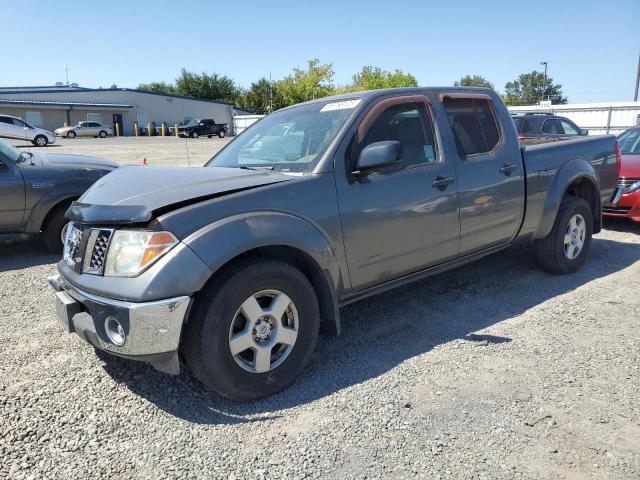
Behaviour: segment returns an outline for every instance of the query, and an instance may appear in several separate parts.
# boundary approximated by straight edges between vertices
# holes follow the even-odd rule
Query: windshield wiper
[[[274,170],[274,167],[272,166],[254,166],[240,165],[239,168],[244,169],[251,170],[255,170],[257,171],[262,170]]]

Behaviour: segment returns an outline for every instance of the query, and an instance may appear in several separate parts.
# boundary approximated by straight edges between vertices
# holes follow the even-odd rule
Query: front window
[[[352,114],[359,99],[338,102],[319,102],[290,108],[273,113],[253,125],[212,159],[206,166],[245,168],[265,168],[287,173],[311,173],[330,143]]]
[[[640,154],[640,129],[632,129],[624,132],[618,136],[618,141],[620,145],[620,149],[622,154]]]
[[[567,120],[560,120],[563,130],[565,135],[579,135],[579,128]]]

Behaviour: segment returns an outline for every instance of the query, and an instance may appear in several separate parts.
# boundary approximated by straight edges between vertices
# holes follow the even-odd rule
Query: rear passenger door
[[[425,268],[457,256],[459,239],[458,198],[453,162],[441,156],[426,96],[386,98],[373,105],[360,122],[345,154],[339,155],[344,164],[337,162],[336,179],[344,242],[352,288],[357,291]],[[360,152],[365,146],[382,141],[399,141],[400,155],[398,164],[359,176],[352,175]]]
[[[524,205],[524,191],[523,172],[521,155],[516,138],[512,135],[508,137],[498,121],[490,95],[482,94],[447,94],[439,96],[452,130],[455,145],[456,167],[460,205],[460,220],[461,226],[460,243],[460,254],[471,253],[493,245],[509,241],[517,232],[521,222]]]

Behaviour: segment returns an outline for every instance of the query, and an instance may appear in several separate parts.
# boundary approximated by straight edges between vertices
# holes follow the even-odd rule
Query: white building
[[[0,87],[0,113],[19,117],[31,124],[51,131],[66,124],[73,125],[80,121],[97,121],[115,128],[117,122],[122,135],[134,135],[134,122],[143,128],[149,124],[173,126],[178,123],[196,118],[212,118],[218,123],[227,123],[232,134],[235,113],[247,113],[228,103],[180,96],[146,92],[134,89],[122,88],[94,89],[71,86],[48,86],[44,87]]]

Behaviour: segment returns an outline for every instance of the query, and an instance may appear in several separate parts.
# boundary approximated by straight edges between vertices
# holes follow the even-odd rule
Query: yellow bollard
[[[66,122],[64,122],[64,128],[67,128],[68,127],[68,123]]]
[[[147,127],[148,136],[151,136],[151,124],[149,123],[148,122]]]
[[[139,126],[137,122],[134,122],[134,126],[135,136],[138,137],[139,135]]]
[[[120,135],[120,127],[118,122],[115,123],[116,136],[119,137]]]
[[[163,138],[165,135],[165,125],[166,124],[162,123],[161,130],[162,133],[161,134]]]
[[[178,137],[178,124],[174,124],[175,132],[175,136]]]

